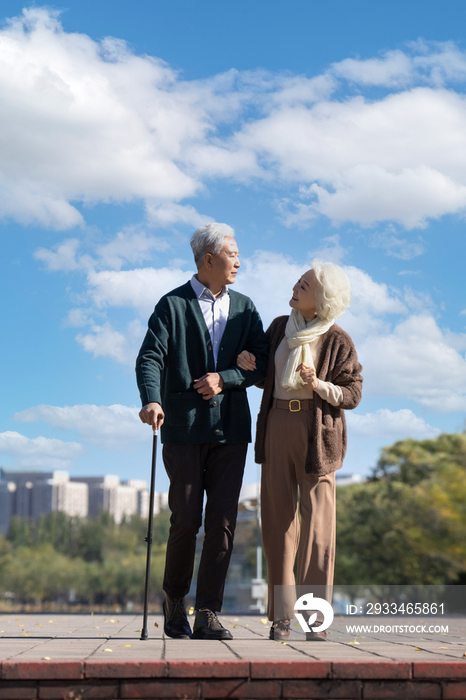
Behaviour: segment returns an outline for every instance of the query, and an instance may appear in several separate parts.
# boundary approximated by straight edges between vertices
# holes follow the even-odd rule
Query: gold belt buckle
[[[294,399],[293,399],[289,401],[289,408],[290,412],[299,412],[301,409],[301,404],[300,400]],[[298,404],[298,408],[293,408],[292,405],[293,403],[297,403]]]

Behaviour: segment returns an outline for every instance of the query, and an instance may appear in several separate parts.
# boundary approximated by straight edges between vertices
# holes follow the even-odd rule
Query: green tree
[[[336,584],[433,584],[454,583],[462,574],[466,559],[466,434],[442,435],[434,440],[405,440],[383,450],[379,461],[370,480],[363,484],[338,489],[337,504],[337,539]]]

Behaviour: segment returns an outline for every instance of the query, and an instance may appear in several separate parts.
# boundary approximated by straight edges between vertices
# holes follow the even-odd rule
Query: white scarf
[[[312,342],[322,335],[334,324],[334,320],[329,321],[325,321],[316,317],[307,324],[301,312],[294,309],[291,312],[285,329],[285,333],[290,351],[289,355],[282,374],[281,383],[283,387],[289,390],[295,390],[307,385],[295,369],[302,363],[314,368],[314,364],[309,343]]]

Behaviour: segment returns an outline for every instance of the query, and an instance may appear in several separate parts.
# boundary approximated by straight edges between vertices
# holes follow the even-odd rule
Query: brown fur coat
[[[360,403],[362,387],[361,367],[351,337],[335,323],[324,335],[318,364],[316,368],[318,379],[334,383],[343,390],[343,402],[337,407],[332,406],[314,392],[313,425],[309,439],[308,452],[306,458],[306,470],[318,476],[322,476],[341,468],[347,447],[347,433],[344,409],[353,409]],[[257,423],[255,450],[255,461],[262,464],[265,460],[265,438],[268,413],[272,404],[274,379],[274,358],[276,349],[284,336],[288,316],[280,316],[275,319],[266,332],[270,347],[267,372],[264,384],[264,391]]]

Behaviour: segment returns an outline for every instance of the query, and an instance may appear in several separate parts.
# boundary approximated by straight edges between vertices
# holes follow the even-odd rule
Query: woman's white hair
[[[190,242],[193,252],[196,265],[198,268],[202,266],[205,254],[210,253],[218,256],[223,246],[225,237],[234,237],[234,229],[223,223],[212,222],[196,230],[192,236]]]
[[[351,286],[348,276],[340,266],[329,262],[323,262],[318,259],[314,259],[312,263],[312,268],[314,272],[318,283],[316,286],[316,296],[317,316],[322,319],[329,321],[340,317],[350,305],[351,299]]]

